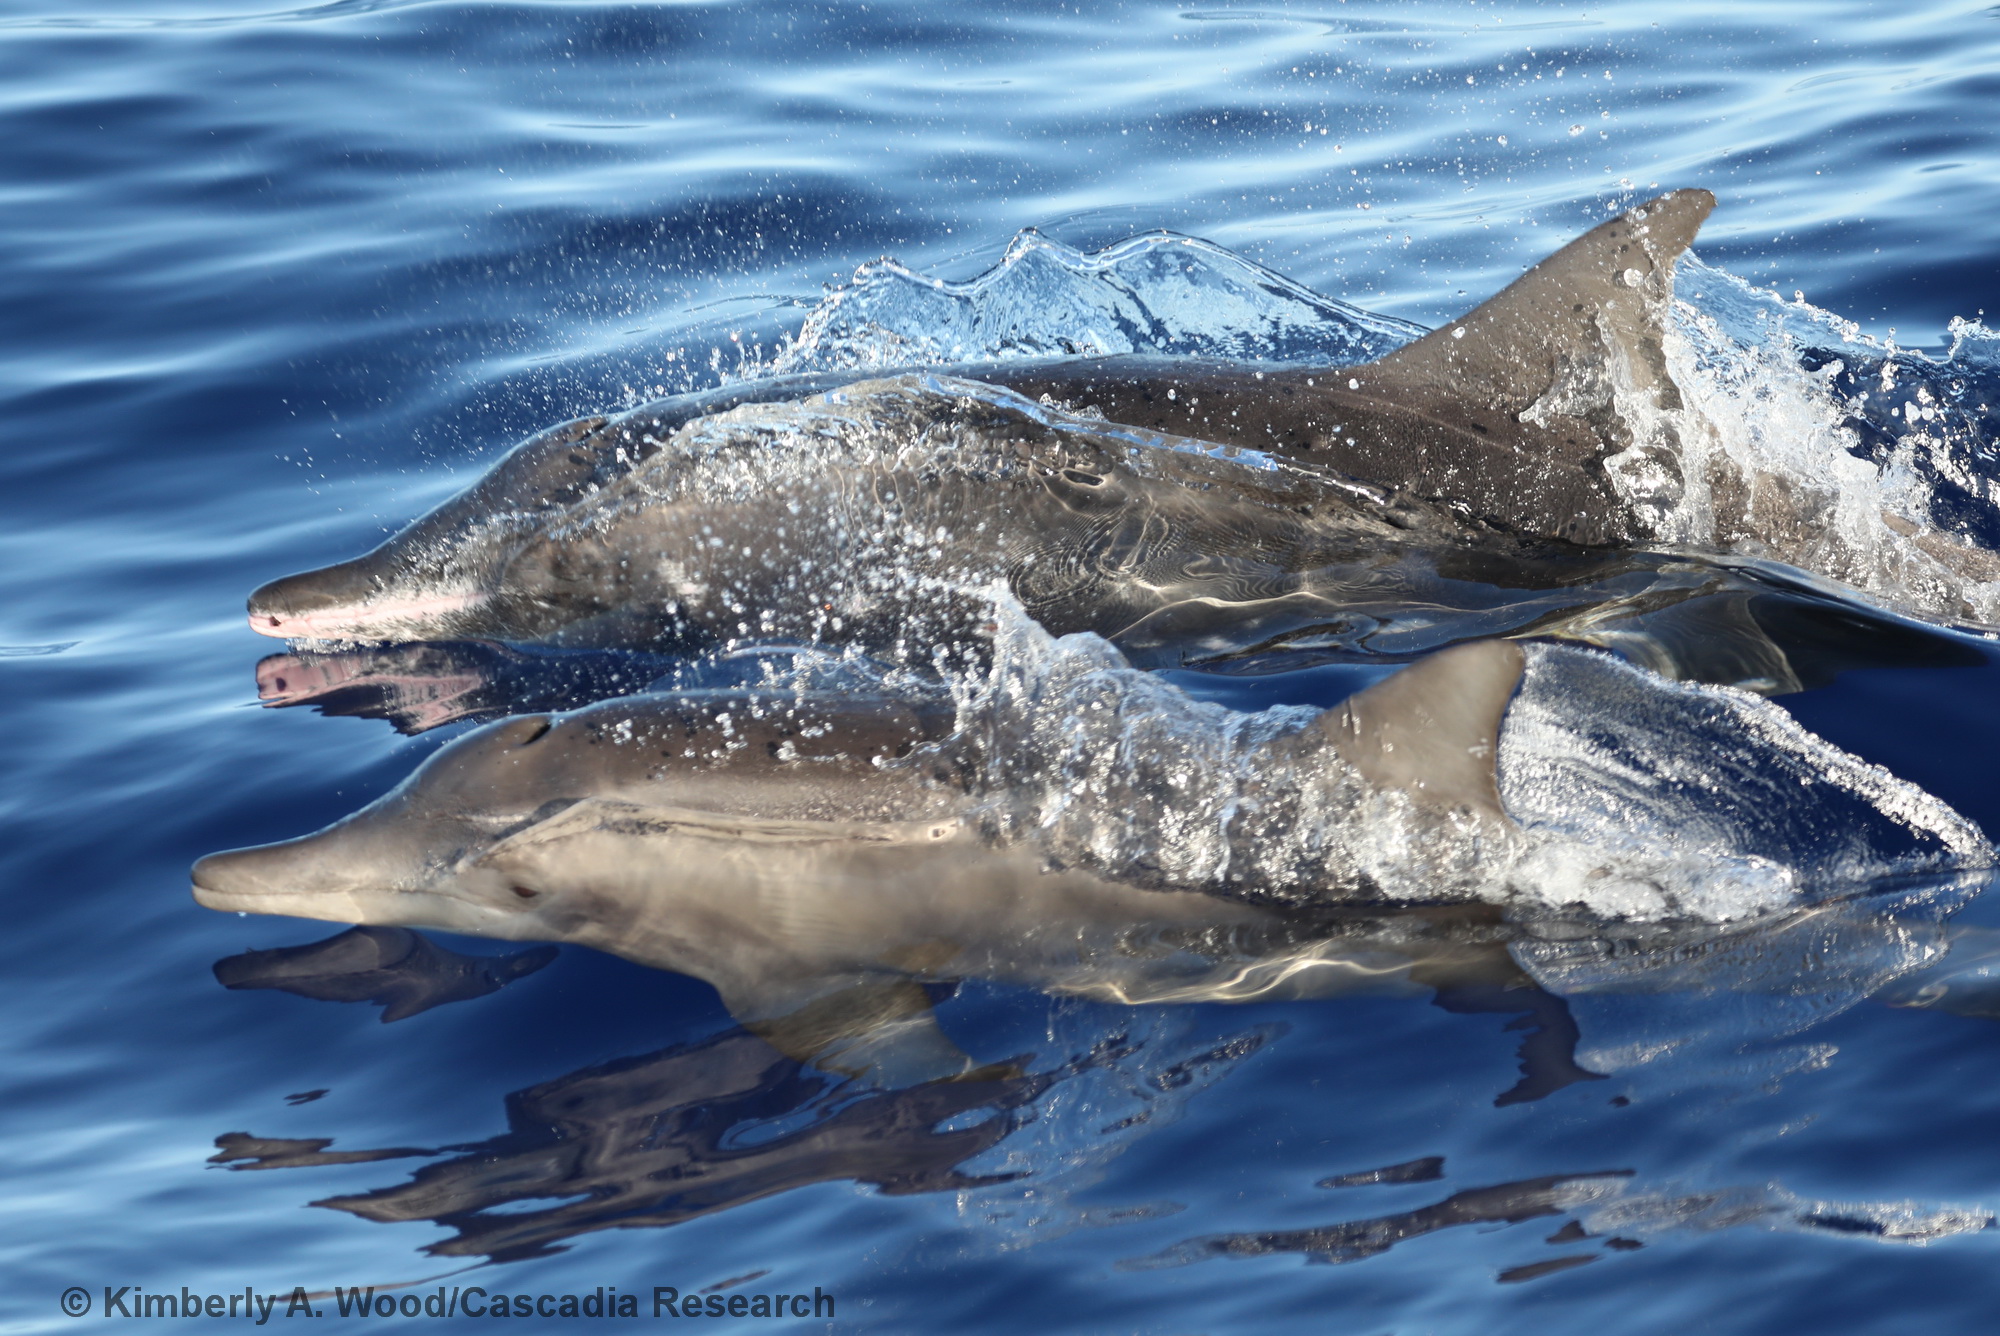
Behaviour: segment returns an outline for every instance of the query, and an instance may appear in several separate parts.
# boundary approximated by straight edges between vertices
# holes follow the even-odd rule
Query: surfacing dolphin
[[[1596,653],[1486,641],[1442,651],[1328,710],[1242,714],[1194,702],[1088,637],[1069,637],[1036,660],[1006,659],[987,698],[948,705],[882,696],[813,696],[748,689],[625,697],[563,715],[514,718],[454,739],[390,794],[315,836],[207,857],[193,870],[196,899],[213,908],[587,945],[711,982],[744,1024],[789,1029],[808,1052],[851,1032],[905,1034],[896,1047],[932,1074],[950,1064],[922,1033],[923,983],[974,977],[1128,1003],[1303,996],[1381,983],[1380,948],[1320,932],[1316,919],[1360,905],[1501,905],[1678,920],[1743,918],[1891,881],[1991,865],[1979,832],[1939,803],[1802,733],[1773,706],[1744,695],[1670,686]]]
[[[1671,428],[1656,423],[1637,432],[1613,398],[1667,412],[1679,405],[1661,345],[1674,265],[1715,203],[1705,190],[1662,195],[1601,225],[1542,262],[1472,313],[1372,363],[1334,370],[1245,365],[1137,356],[955,367],[952,375],[1144,433],[1237,447],[1319,478],[1321,505],[1362,502],[1387,526],[1594,545],[1642,543],[1652,531],[1646,496],[1677,488]],[[480,628],[478,610],[527,627],[551,620],[544,586],[504,587],[520,553],[576,507],[628,475],[691,423],[746,406],[826,394],[858,379],[848,373],[775,378],[667,400],[613,418],[591,417],[564,424],[514,449],[481,480],[362,558],[266,584],[249,601],[253,628],[279,638],[426,639],[507,632]],[[1104,504],[1104,477],[1092,472],[1065,486],[1063,465],[1053,463],[1043,472],[1059,503],[1085,509]],[[945,542],[974,542],[974,517],[999,514],[1007,502],[992,496],[950,525]],[[578,619],[572,607],[552,616],[558,624]]]
[[[920,1029],[929,1007],[917,983],[974,976],[1131,1002],[1274,995],[1369,985],[1382,970],[1299,942],[1277,909],[1201,893],[1228,883],[1157,857],[1146,866],[1053,865],[1032,839],[994,833],[977,789],[952,772],[952,709],[890,699],[785,697],[739,690],[621,698],[566,715],[513,718],[453,740],[390,794],[315,836],[207,857],[194,867],[195,897],[208,908],[465,932],[504,939],[577,942],[710,982],[740,1022],[807,1035],[795,1046],[811,1051],[844,1034]],[[1468,859],[1505,824],[1494,788],[1495,731],[1522,672],[1521,651],[1501,641],[1438,654],[1261,747],[1266,772],[1302,755],[1361,823],[1393,807]],[[925,1075],[954,1067],[935,1045],[901,1034],[897,1049]],[[1366,890],[1326,884],[1327,902]]]

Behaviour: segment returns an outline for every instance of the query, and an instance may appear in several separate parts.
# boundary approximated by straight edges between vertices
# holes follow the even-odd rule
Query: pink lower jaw
[[[417,638],[435,631],[423,625],[428,620],[471,608],[482,600],[476,595],[444,595],[401,602],[372,605],[363,610],[344,610],[294,617],[265,613],[252,613],[247,617],[250,628],[259,634],[276,639],[361,640],[392,638]]]

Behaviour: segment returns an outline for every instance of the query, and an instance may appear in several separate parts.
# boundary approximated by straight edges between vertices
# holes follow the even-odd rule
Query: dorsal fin
[[[1495,772],[1500,722],[1524,671],[1523,651],[1512,641],[1490,640],[1456,646],[1433,655],[1354,696],[1307,727],[1374,785],[1406,791],[1421,806],[1437,810],[1469,810],[1505,821]]]
[[[1707,190],[1689,189],[1666,193],[1592,229],[1540,263],[1469,314],[1354,372],[1364,392],[1380,382],[1437,388],[1518,415],[1558,383],[1578,361],[1601,361],[1611,343],[1622,355],[1636,388],[1647,391],[1669,386],[1661,343],[1663,320],[1671,296],[1672,269],[1716,203]]]

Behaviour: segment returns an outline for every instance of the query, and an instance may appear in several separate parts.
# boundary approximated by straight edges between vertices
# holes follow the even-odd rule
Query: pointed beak
[[[249,598],[247,608],[251,628],[264,635],[280,638],[334,638],[336,624],[353,622],[355,613],[376,593],[375,582],[363,559],[287,576],[261,586]]]
[[[227,851],[203,857],[192,868],[192,888],[195,900],[205,907],[222,911],[279,914],[341,922],[357,922],[359,908],[349,894],[325,886],[326,876],[315,868],[317,836],[304,839]]]
[[[381,561],[372,554],[343,563],[282,578],[258,588],[247,600],[249,627],[260,634],[281,639],[366,640],[423,638],[424,634],[442,632],[441,622],[480,604],[483,596],[475,592],[440,589],[412,593],[383,588]]]

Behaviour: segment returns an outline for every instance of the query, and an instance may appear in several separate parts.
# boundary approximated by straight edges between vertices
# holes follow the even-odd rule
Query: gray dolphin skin
[[[582,944],[711,982],[742,1023],[790,1026],[802,1050],[823,1050],[838,1034],[898,1032],[906,1056],[926,1008],[912,984],[976,976],[1131,1002],[1332,992],[1381,982],[1383,968],[1287,930],[1285,917],[1269,908],[1086,867],[1051,867],[1029,839],[994,837],[975,794],[931,745],[951,733],[952,710],[894,700],[718,691],[621,698],[564,715],[518,717],[474,731],[442,748],[397,789],[344,821],[303,839],[208,856],[194,866],[194,896],[208,908]],[[1512,643],[1493,641],[1447,651],[1403,671],[1270,744],[1269,769],[1303,755],[1328,772],[1356,776],[1363,791],[1392,792],[1435,823],[1436,838],[1472,843],[1504,822],[1494,776],[1497,729],[1524,662]],[[932,1043],[917,1043],[921,1070],[954,1069]],[[1329,901],[1366,889],[1327,886]]]
[[[989,552],[1002,575],[1021,576],[1024,553],[1053,551],[1067,570],[1121,571],[1128,577],[1071,599],[1082,607],[1092,594],[1114,606],[1081,616],[1096,630],[1148,583],[1125,568],[1134,540],[1170,531],[1165,558],[1212,557],[1166,604],[1224,600],[1245,580],[1269,582],[1326,564],[1328,532],[1451,543],[1478,538],[1595,546],[1643,542],[1652,533],[1645,488],[1676,489],[1673,443],[1655,428],[1642,439],[1613,402],[1613,391],[1664,411],[1679,405],[1660,344],[1674,265],[1715,203],[1705,190],[1664,194],[1601,225],[1554,254],[1470,314],[1372,363],[1335,370],[1134,356],[960,366],[932,390],[958,406],[957,431],[998,410],[993,440],[1041,439],[1010,488],[990,486],[998,464],[925,503],[913,479],[851,467],[825,483],[918,509],[945,545]],[[632,529],[591,535],[580,520],[683,433],[764,403],[839,396],[857,377],[849,373],[786,377],[735,385],[559,426],[514,449],[480,481],[361,558],[268,583],[249,599],[250,625],[264,635],[294,639],[548,638],[636,605],[652,608],[655,639],[701,613],[663,584],[656,551],[665,545],[679,592],[732,584],[733,531],[768,539],[783,523],[768,504],[719,515],[656,507],[641,548]],[[1240,477],[1178,475],[1140,487],[1118,452],[1185,453],[1188,441],[1252,452],[1280,495],[1249,496]],[[1218,512],[1208,535],[1171,535],[1180,516],[1166,494],[1193,488]],[[707,554],[676,550],[675,520],[716,542]],[[793,558],[826,535],[799,524]],[[980,527],[1027,507],[1001,534]],[[1281,511],[1321,533],[1288,532]]]

